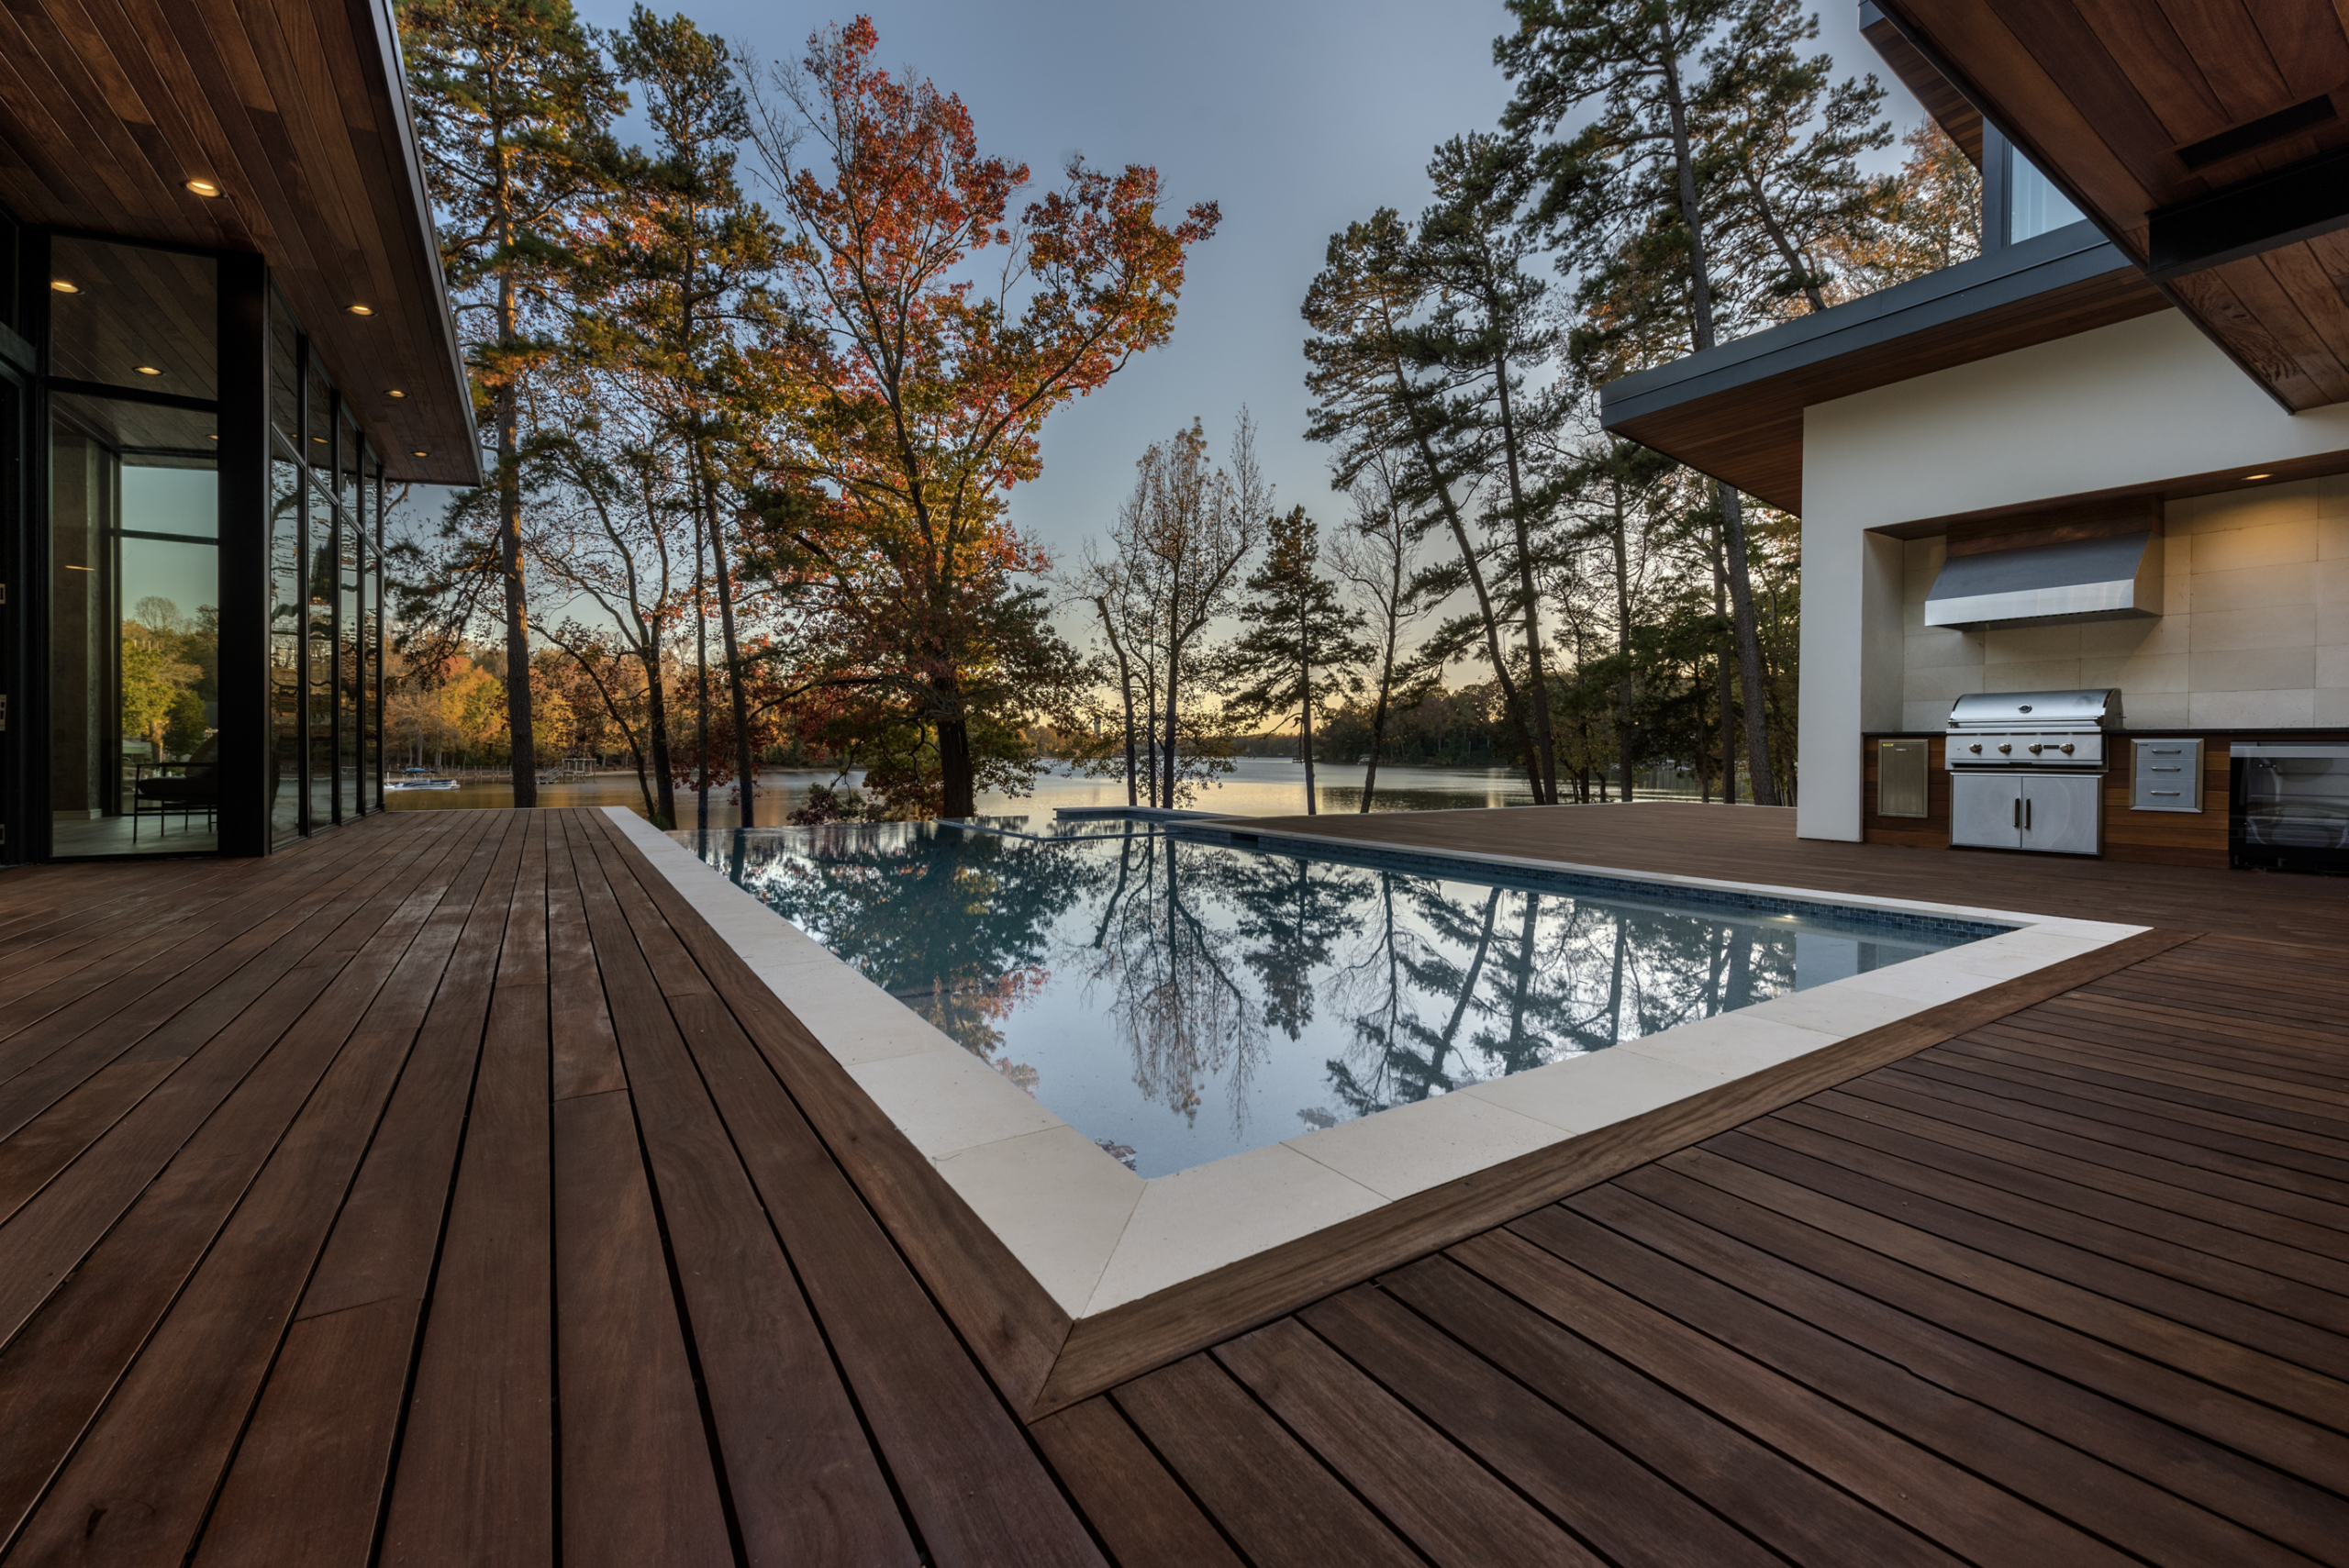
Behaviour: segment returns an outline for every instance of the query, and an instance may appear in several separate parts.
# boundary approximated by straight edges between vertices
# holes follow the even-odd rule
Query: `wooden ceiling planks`
[[[341,391],[379,442],[395,478],[473,484],[481,473],[469,398],[440,282],[384,0],[14,0],[0,8],[0,199],[24,221],[142,239],[262,252]],[[213,179],[224,194],[209,200],[184,190],[188,178]]]
[[[2154,215],[2349,148],[2349,30],[2328,0],[1879,0],[1912,40],[2133,259],[2145,262]],[[2287,241],[2168,279],[2165,292],[2285,407],[2297,411],[2349,400],[2349,251],[2328,235]],[[2323,98],[2312,122],[2214,151],[2196,145]]]

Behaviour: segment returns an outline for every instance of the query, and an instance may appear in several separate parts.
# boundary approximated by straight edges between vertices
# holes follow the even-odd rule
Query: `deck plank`
[[[2166,929],[2114,957],[1631,1161],[1431,1254],[1400,1252],[1021,1429],[1066,1322],[1023,1291],[1007,1254],[666,878],[598,813],[402,812],[326,833],[267,861],[61,865],[0,875],[0,1563],[790,1562],[1191,1565],[1569,1562],[1639,1564],[2349,1562],[2349,898],[2332,882],[1804,843],[1769,809],[1637,806],[1319,819],[1278,830],[2126,920]]]
[[[827,1562],[914,1564],[920,1555],[896,1513],[887,1485],[802,1291],[668,1006],[680,995],[706,997],[710,990],[688,960],[656,975],[643,948],[684,956],[635,899],[630,920],[607,878],[618,866],[590,852],[575,860],[584,917],[611,1004],[611,1017],[662,1216],[746,1555],[759,1562]]]
[[[395,884],[372,902],[380,920],[362,934],[363,915],[345,923],[336,939],[362,935],[307,1008],[114,1231],[79,1264],[7,1352],[47,1361],[41,1417],[20,1430],[72,1453],[25,1524],[17,1549],[35,1560],[73,1550],[121,1564],[183,1562],[372,1127],[406,1058],[406,1039],[360,1039],[359,1027],[431,908],[406,884]],[[67,1423],[88,1427],[77,1444],[51,1444],[45,1433]],[[195,1241],[206,1244],[201,1256],[173,1256]],[[95,1353],[94,1338],[110,1342],[111,1353]],[[61,1339],[77,1347],[71,1357],[57,1352]]]

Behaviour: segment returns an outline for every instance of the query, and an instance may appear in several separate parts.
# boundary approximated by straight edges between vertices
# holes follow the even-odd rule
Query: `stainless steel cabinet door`
[[[2020,780],[2013,774],[1953,773],[1951,783],[1952,844],[1963,846],[2012,849],[2021,847]]]
[[[2024,815],[2021,848],[2053,852],[2094,855],[2100,851],[2100,806],[2103,778],[2094,774],[2026,775],[2021,783]]]

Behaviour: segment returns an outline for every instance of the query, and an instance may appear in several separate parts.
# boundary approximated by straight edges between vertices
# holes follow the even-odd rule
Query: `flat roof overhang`
[[[2012,140],[2132,261],[2146,267],[2164,294],[2279,405],[2292,413],[2349,400],[2349,23],[2329,0],[2261,0],[2260,5],[2177,6],[2160,0],[2104,0],[2093,6],[1976,0],[1875,0],[1911,50]]]
[[[24,222],[99,235],[262,254],[349,403],[383,447],[387,473],[397,481],[479,484],[483,468],[467,381],[445,290],[388,0],[288,0],[274,6],[198,6],[183,0],[128,0],[107,27],[77,0],[27,0],[0,8],[0,200]],[[217,183],[222,195],[206,199],[184,188],[191,178]]]
[[[1602,426],[1793,514],[1802,510],[1803,414],[1806,406],[2153,313],[2169,303],[2134,263],[2085,221],[1608,384],[1600,392]]]

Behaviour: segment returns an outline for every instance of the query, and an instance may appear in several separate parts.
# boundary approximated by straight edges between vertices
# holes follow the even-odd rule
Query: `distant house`
[[[459,348],[440,271],[388,0],[295,0],[272,6],[135,5],[95,29],[96,9],[35,4],[0,14],[0,862],[136,852],[256,854],[382,807],[383,516],[385,490],[411,481],[477,484],[481,464]]]
[[[1860,6],[1864,34],[1984,173],[1984,249],[1979,258],[1611,384],[1602,394],[1605,424],[1802,517],[1801,835],[1937,847],[1997,836],[2029,809],[1948,771],[1944,734],[1955,700],[1966,695],[2117,690],[2097,783],[2078,786],[2086,837],[2067,847],[2116,858],[2223,865],[2229,857],[2230,755],[2281,746],[2310,753],[2300,773],[2349,770],[2321,753],[2349,740],[2349,43],[2331,5],[2296,0],[2192,11],[2135,0],[2092,7],[1990,5],[1986,0],[1880,0]]]

